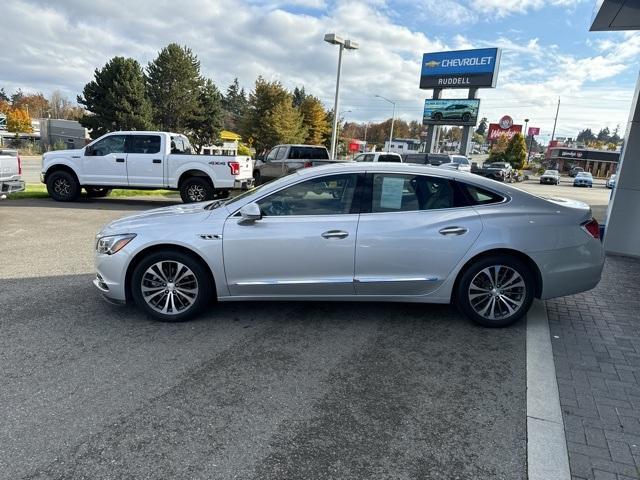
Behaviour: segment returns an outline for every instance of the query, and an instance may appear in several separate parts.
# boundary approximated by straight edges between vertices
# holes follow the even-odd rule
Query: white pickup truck
[[[25,190],[25,182],[21,180],[22,170],[21,162],[20,158],[15,150],[4,150],[0,149],[0,197],[4,197],[8,194]]]
[[[100,197],[107,196],[112,189],[158,189],[179,190],[183,201],[187,203],[227,197],[231,189],[247,189],[253,185],[253,160],[247,156],[196,155],[185,135],[165,132],[121,131],[107,134],[95,140],[82,149],[53,151],[44,154],[42,161],[41,181],[46,184],[49,195],[57,201],[73,201],[79,197],[81,188],[85,189],[89,196]]]

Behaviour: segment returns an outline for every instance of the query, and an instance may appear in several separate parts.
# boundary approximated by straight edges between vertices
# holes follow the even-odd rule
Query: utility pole
[[[560,102],[560,96],[558,99],[556,115],[555,116],[554,124],[552,134],[551,139],[549,143],[553,142],[555,135],[555,133],[557,122],[559,112]]]

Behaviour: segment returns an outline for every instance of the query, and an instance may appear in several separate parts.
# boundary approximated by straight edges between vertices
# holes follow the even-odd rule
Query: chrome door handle
[[[349,235],[348,232],[343,231],[339,230],[329,230],[329,231],[322,233],[321,236],[326,239],[330,239],[334,238],[341,239],[345,238]]]
[[[439,233],[446,236],[449,235],[462,235],[468,232],[468,229],[467,229],[463,227],[451,226],[453,227],[446,227],[440,230],[439,229]]]

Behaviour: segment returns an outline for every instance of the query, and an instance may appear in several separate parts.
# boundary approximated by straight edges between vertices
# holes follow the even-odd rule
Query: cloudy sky
[[[145,66],[170,41],[189,46],[201,60],[203,74],[212,78],[223,90],[237,76],[244,87],[250,90],[257,75],[280,81],[287,87],[301,86],[332,107],[338,49],[323,42],[323,33],[334,31],[360,42],[361,49],[344,55],[341,108],[347,120],[378,121],[390,117],[390,105],[374,97],[377,93],[397,101],[399,116],[408,120],[421,118],[423,101],[431,92],[418,89],[421,59],[424,52],[482,47],[502,47],[503,53],[497,88],[480,90],[481,114],[493,121],[508,113],[519,123],[526,117],[545,134],[550,136],[558,96],[562,99],[557,135],[575,136],[579,128],[621,127],[624,132],[640,61],[640,35],[635,33],[589,33],[588,29],[595,0],[405,0],[334,1],[330,0],[133,0],[125,3],[120,0],[2,0],[3,44],[0,50],[0,86],[11,92],[18,88],[47,93],[59,88],[72,99],[112,55],[132,56]],[[449,98],[463,96],[465,91],[448,90],[444,96]]]

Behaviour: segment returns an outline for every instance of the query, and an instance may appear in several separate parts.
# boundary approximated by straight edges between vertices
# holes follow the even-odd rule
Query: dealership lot
[[[179,325],[151,322],[135,310],[104,304],[91,284],[94,235],[103,223],[131,212],[168,204],[164,201],[107,199],[61,204],[48,199],[12,200],[0,204],[3,239],[0,245],[0,303],[2,311],[0,414],[4,420],[0,428],[0,478],[120,478],[125,477],[174,478],[525,478],[526,455],[524,321],[509,329],[489,330],[476,327],[449,306],[386,304],[263,303],[219,305],[199,320]]]

